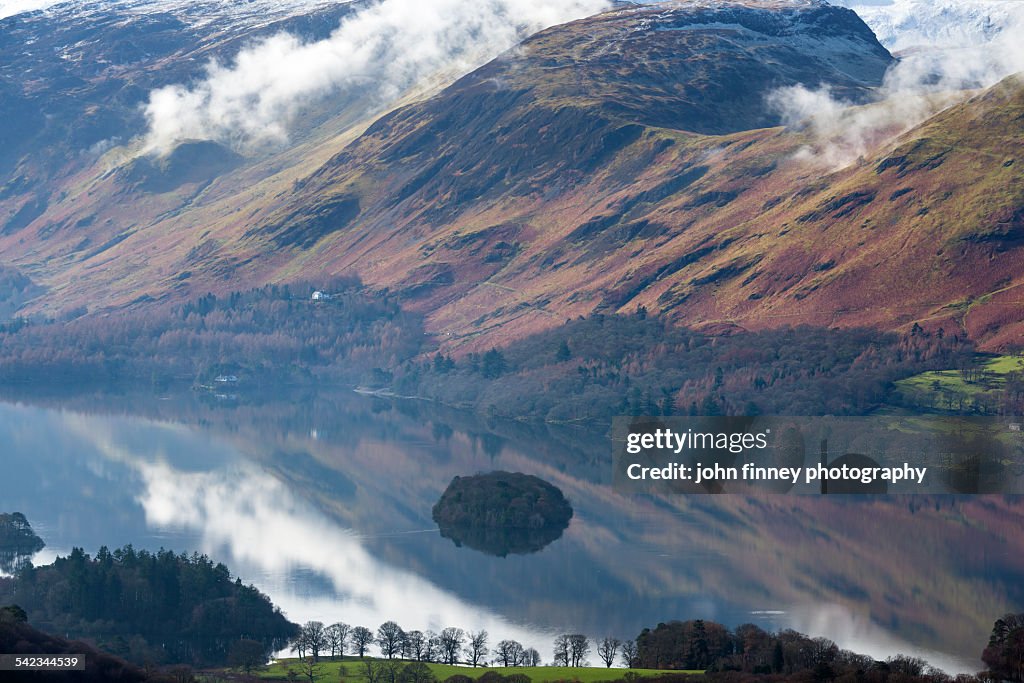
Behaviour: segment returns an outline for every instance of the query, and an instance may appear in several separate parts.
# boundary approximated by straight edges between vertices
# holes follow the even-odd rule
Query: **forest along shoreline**
[[[403,310],[400,297],[371,291],[353,278],[331,282],[329,298],[314,299],[314,284],[276,285],[220,296],[209,294],[180,306],[157,306],[64,321],[19,319],[0,326],[0,385],[13,390],[49,389],[73,392],[109,386],[147,388],[159,393],[188,386],[226,399],[279,386],[350,387],[376,393],[426,399],[493,417],[554,422],[609,423],[614,415],[865,415],[889,410],[952,414],[1006,415],[1024,413],[1024,358],[977,353],[968,339],[914,327],[904,335],[865,329],[788,328],[715,334],[687,329],[641,310],[629,315],[590,315],[481,353],[440,350],[438,338],[425,333],[422,316]]]

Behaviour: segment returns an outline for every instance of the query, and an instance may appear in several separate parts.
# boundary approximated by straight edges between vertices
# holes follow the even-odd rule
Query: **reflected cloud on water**
[[[373,628],[391,618],[407,629],[438,630],[452,625],[471,630],[485,629],[539,648],[547,646],[548,633],[514,624],[478,606],[469,604],[417,575],[382,562],[367,552],[357,532],[339,527],[258,465],[243,459],[227,459],[219,469],[206,472],[176,470],[162,449],[142,454],[123,447],[112,429],[98,429],[95,421],[69,415],[67,425],[112,461],[126,465],[137,473],[142,487],[136,498],[143,509],[148,526],[197,532],[197,550],[229,565],[236,576],[259,576],[257,583],[292,620],[302,622],[313,619],[329,623],[340,621]],[[318,577],[332,589],[309,594],[295,576]]]

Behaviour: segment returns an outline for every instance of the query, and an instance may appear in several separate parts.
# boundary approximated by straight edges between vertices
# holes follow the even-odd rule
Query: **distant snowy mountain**
[[[293,14],[327,5],[346,4],[347,0],[219,0],[110,0],[106,2],[83,2],[79,0],[0,0],[0,19],[24,13],[43,10],[72,15],[93,13],[99,11],[115,11],[126,13],[148,14],[162,12],[196,18],[213,15],[219,16],[232,15],[277,17]]]
[[[828,0],[829,4],[853,9],[875,33],[880,42],[893,52],[925,48],[971,47],[986,44],[1007,34],[1007,30],[1024,28],[1024,0]],[[714,0],[677,0],[676,4],[687,6],[708,6],[714,4]],[[618,5],[646,5],[659,4],[660,0],[615,0]],[[778,3],[774,0],[751,0],[752,5],[769,6]]]
[[[22,13],[43,9],[57,3],[53,0],[4,0],[0,2],[0,19]]]
[[[871,27],[880,41],[893,52],[924,47],[972,47],[991,42],[1004,35],[1006,30],[1024,25],[1024,0],[834,0],[833,4],[852,8]]]

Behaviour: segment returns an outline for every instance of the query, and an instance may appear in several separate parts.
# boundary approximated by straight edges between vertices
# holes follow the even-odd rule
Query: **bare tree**
[[[626,666],[630,668],[634,668],[638,667],[638,648],[635,640],[626,640],[621,644],[622,658]]]
[[[309,656],[298,659],[299,673],[311,683],[315,683],[321,674],[321,668],[317,660],[313,656]]]
[[[809,650],[809,655],[814,665],[831,662],[835,660],[839,652],[839,648],[832,640],[822,637],[812,638]]]
[[[570,655],[569,636],[566,634],[561,634],[555,638],[553,649],[554,661],[555,666],[569,667]]]
[[[377,636],[376,641],[383,655],[391,660],[399,651],[403,636],[403,632],[399,625],[393,621],[387,621],[380,625],[377,630]]]
[[[363,669],[364,677],[367,683],[380,683],[383,663],[372,659],[365,659],[363,662],[364,667]]]
[[[443,662],[447,664],[453,665],[458,663],[458,657],[465,635],[462,629],[451,627],[443,629],[439,637]]]
[[[336,653],[343,656],[345,648],[351,629],[349,625],[342,622],[338,622],[329,626],[325,630],[325,634],[327,643],[331,650],[331,656],[333,660]]]
[[[598,645],[597,652],[602,661],[604,661],[607,668],[610,668],[613,664],[619,649],[621,642],[617,639],[609,637],[605,637]]]
[[[504,667],[518,666],[524,657],[524,648],[520,643],[514,640],[503,640],[498,643],[496,649],[497,661],[500,661]]]
[[[927,662],[921,658],[900,654],[888,657],[886,661],[894,672],[911,677],[921,676],[927,666]]]
[[[408,651],[407,657],[416,661],[424,661],[426,650],[427,640],[422,631],[416,630],[406,632],[405,643],[407,647]]]
[[[324,624],[319,621],[309,621],[301,628],[305,635],[306,646],[310,652],[314,661],[318,661],[320,652],[327,646],[327,637]]]
[[[379,679],[379,683],[398,683],[399,677],[403,669],[403,665],[399,662],[392,659],[381,662]]]
[[[424,655],[423,660],[429,662],[433,663],[443,660],[443,650],[440,635],[435,632],[428,630],[425,635]]]
[[[467,634],[468,642],[465,651],[468,662],[474,667],[478,666],[488,653],[488,649],[486,645],[488,638],[488,633],[482,629],[477,632],[470,632]]]
[[[589,639],[584,634],[571,634],[568,636],[569,644],[569,653],[572,667],[577,667],[584,666],[586,662],[586,656],[590,651]]]
[[[374,637],[372,631],[365,627],[357,626],[352,629],[351,639],[354,648],[359,657],[364,657],[367,647],[374,642]]]
[[[300,659],[305,657],[305,654],[308,649],[308,638],[307,633],[304,627],[300,627],[298,632],[290,643],[291,649],[295,650]]]
[[[527,648],[523,653],[522,657],[520,660],[520,665],[527,666],[536,667],[541,665],[541,657],[538,651],[533,648]]]

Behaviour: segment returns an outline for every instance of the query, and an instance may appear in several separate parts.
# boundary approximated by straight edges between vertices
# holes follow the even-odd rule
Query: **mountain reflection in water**
[[[190,394],[161,399],[143,396],[34,397],[17,404],[0,404],[0,442],[4,447],[3,508],[23,511],[53,552],[123,545],[205,552],[266,592],[295,621],[315,619],[373,626],[392,618],[406,628],[486,628],[493,639],[516,638],[549,656],[551,634],[570,630],[632,638],[644,627],[672,619],[707,618],[733,626],[746,622],[828,636],[843,646],[880,657],[900,652],[917,654],[950,671],[975,670],[993,621],[1006,612],[1024,609],[1024,506],[1004,497],[896,497],[829,499],[781,496],[625,496],[611,489],[610,445],[602,431],[495,423],[416,402],[396,403],[341,393],[290,397],[286,400],[221,404]],[[564,536],[536,553],[495,557],[460,547],[440,536],[430,510],[453,477],[493,470],[530,473],[560,488],[576,512]]]

